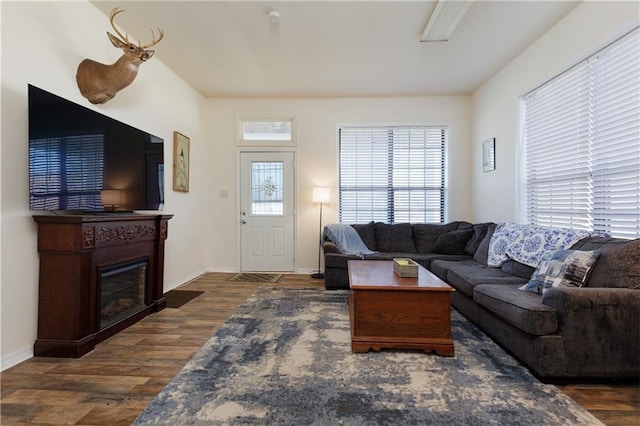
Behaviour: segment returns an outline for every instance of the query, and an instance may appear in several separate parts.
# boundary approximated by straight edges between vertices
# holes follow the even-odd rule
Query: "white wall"
[[[238,170],[237,124],[239,117],[288,116],[295,117],[297,129],[297,222],[296,259],[298,272],[305,273],[317,268],[318,248],[319,207],[311,202],[312,186],[328,186],[332,188],[332,201],[323,209],[323,223],[337,222],[338,218],[338,161],[337,124],[370,123],[389,123],[412,124],[447,123],[451,130],[448,151],[449,167],[447,201],[449,207],[448,220],[470,220],[470,158],[468,150],[470,135],[470,98],[465,96],[452,97],[356,98],[278,99],[210,99],[205,102],[205,132],[208,136],[208,163],[210,168],[208,224],[206,256],[211,270],[234,271],[239,269],[238,225],[239,211],[236,181]],[[228,191],[230,197],[222,200],[218,194],[222,190]]]
[[[166,212],[176,215],[169,223],[169,236],[166,244],[165,291],[204,271],[203,235],[202,228],[206,180],[203,156],[202,112],[203,98],[154,57],[144,64],[136,80],[113,99],[101,106],[93,106],[81,96],[75,82],[75,72],[80,61],[87,57],[105,63],[113,63],[121,53],[111,45],[105,34],[109,27],[109,19],[88,2],[1,2],[2,77],[1,98],[2,127],[1,134],[1,255],[1,357],[3,369],[32,356],[37,327],[38,277],[37,230],[28,205],[28,135],[27,84],[32,84],[75,102],[161,137],[165,140],[165,162],[168,166],[165,181]],[[191,137],[191,191],[187,193],[173,193],[171,177],[173,130]]]
[[[519,98],[540,84],[589,55],[639,20],[640,10],[637,2],[589,1],[581,4],[556,25],[474,93],[472,97],[472,162],[473,166],[471,192],[473,196],[473,217],[475,221],[524,221],[518,198],[519,194],[517,175],[518,171],[519,147]],[[481,145],[484,139],[496,137],[496,171],[483,173]]]

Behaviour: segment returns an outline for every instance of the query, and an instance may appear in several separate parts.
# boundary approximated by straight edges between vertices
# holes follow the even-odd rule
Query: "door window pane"
[[[284,162],[252,162],[251,172],[252,174],[252,186],[251,211],[252,215],[273,216],[282,216],[284,212],[283,188],[284,182]]]

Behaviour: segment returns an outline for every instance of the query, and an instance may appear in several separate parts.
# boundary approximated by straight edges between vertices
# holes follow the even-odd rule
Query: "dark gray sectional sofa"
[[[583,238],[570,248],[577,250],[599,250],[600,254],[583,287],[553,287],[541,295],[518,289],[529,281],[535,269],[511,259],[496,268],[487,265],[489,246],[496,224],[491,223],[475,224],[456,222],[445,224],[385,224],[371,223],[353,226],[369,249],[379,252],[365,259],[391,259],[395,257],[409,257],[434,273],[455,289],[452,298],[453,307],[473,322],[542,379],[565,378],[640,378],[640,239],[632,240],[597,237]],[[335,244],[326,240],[323,245],[325,262],[325,285],[327,290],[348,288],[347,261],[359,257],[340,253]]]

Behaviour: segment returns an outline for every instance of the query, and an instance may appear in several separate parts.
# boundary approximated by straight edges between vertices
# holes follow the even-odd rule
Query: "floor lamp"
[[[321,256],[321,249],[323,241],[322,232],[322,209],[323,203],[328,203],[330,200],[330,188],[326,187],[314,187],[313,192],[312,201],[315,203],[320,203],[320,214],[319,231],[320,237],[318,251],[318,266],[317,273],[310,274],[312,278],[320,279],[324,279],[324,273],[320,270]]]

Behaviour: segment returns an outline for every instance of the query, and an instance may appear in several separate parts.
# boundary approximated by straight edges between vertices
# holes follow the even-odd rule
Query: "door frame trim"
[[[293,187],[293,237],[293,265],[294,273],[298,271],[297,240],[297,213],[298,209],[297,200],[297,185],[298,179],[297,156],[297,149],[293,147],[244,147],[238,146],[236,153],[236,206],[235,210],[236,224],[236,236],[237,246],[236,261],[238,271],[242,273],[242,236],[240,222],[240,213],[242,209],[242,201],[241,190],[242,154],[249,153],[249,154],[272,153],[293,153],[293,176],[294,180]]]

